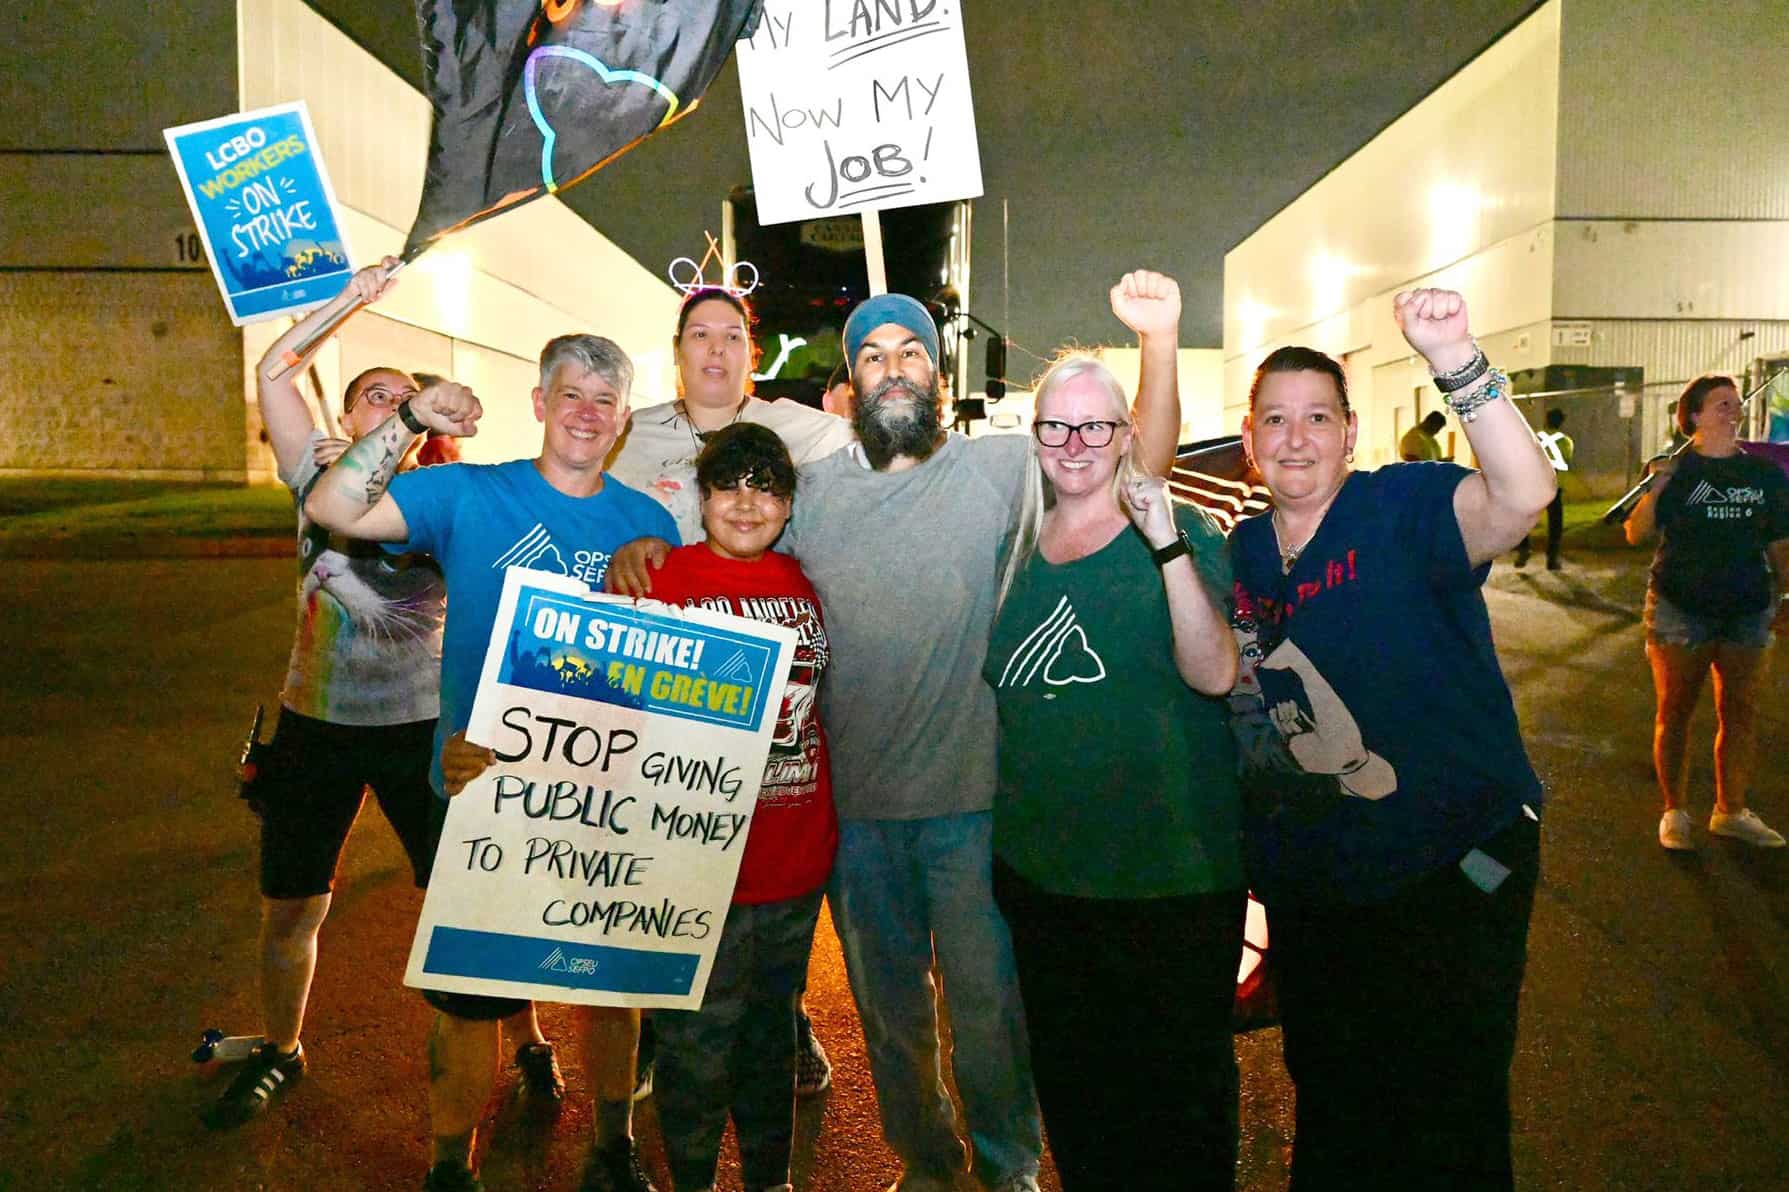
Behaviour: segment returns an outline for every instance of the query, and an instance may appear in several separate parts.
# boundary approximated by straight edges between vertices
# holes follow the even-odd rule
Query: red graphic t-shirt
[[[769,553],[750,561],[723,558],[702,544],[672,550],[662,570],[653,574],[653,598],[681,607],[695,607],[785,626],[797,632],[797,642],[760,791],[741,862],[733,901],[753,905],[796,897],[821,887],[829,875],[837,842],[837,818],[833,803],[826,738],[818,718],[817,689],[830,654],[819,599],[797,562],[787,556]]]

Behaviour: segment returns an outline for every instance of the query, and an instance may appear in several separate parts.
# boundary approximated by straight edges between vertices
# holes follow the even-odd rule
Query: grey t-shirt
[[[837,452],[802,470],[791,522],[781,547],[796,556],[821,597],[833,653],[820,696],[831,748],[835,803],[843,819],[913,819],[990,809],[995,791],[996,714],[992,691],[980,678],[994,613],[999,570],[1018,510],[1029,443],[1020,436],[994,435],[971,440],[953,433],[934,456],[905,472],[877,472],[865,467],[856,449]]]
[[[391,555],[378,546],[332,534],[305,518],[301,504],[320,474],[313,455],[322,432],[312,432],[295,475],[282,477],[298,503],[298,621],[281,702],[300,715],[341,725],[376,726],[431,720],[437,716],[439,671],[446,589],[439,568],[427,555]]]

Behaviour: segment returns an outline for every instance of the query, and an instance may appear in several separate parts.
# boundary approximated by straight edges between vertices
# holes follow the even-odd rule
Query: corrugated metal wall
[[[1559,8],[1558,2],[1544,6],[1225,256],[1225,426],[1240,424],[1252,370],[1264,354],[1287,342],[1319,347],[1344,361],[1361,424],[1358,457],[1367,465],[1390,460],[1413,401],[1410,353],[1391,317],[1391,296],[1412,283],[1460,288],[1470,298],[1474,328],[1490,343],[1505,335],[1513,352],[1523,331],[1551,319]],[[1535,341],[1531,333],[1520,349],[1525,362]]]
[[[1555,189],[1554,137],[1559,57],[1557,2],[1542,7],[1225,256],[1224,350],[1227,358],[1294,336],[1412,278],[1431,274],[1542,227],[1552,218]],[[1499,317],[1500,326],[1546,316],[1545,310]]]
[[[1681,0],[1564,0],[1560,31],[1563,67],[1559,79],[1559,212],[1562,217],[1705,219],[1789,219],[1789,85],[1784,50],[1789,48],[1789,7],[1780,0],[1728,0],[1722,3],[1685,3]]]
[[[1393,458],[1397,436],[1431,404],[1420,363],[1410,356],[1390,319],[1389,296],[1405,286],[1434,284],[1462,290],[1487,353],[1511,372],[1559,363],[1642,369],[1646,392],[1628,404],[1610,393],[1594,400],[1633,410],[1633,442],[1640,457],[1667,438],[1663,410],[1686,379],[1707,370],[1743,371],[1753,357],[1789,351],[1789,89],[1776,65],[1789,59],[1789,8],[1782,4],[1683,5],[1625,0],[1554,0],[1226,256],[1225,424],[1240,422],[1251,369],[1272,346],[1299,341],[1346,358],[1361,423],[1360,458],[1369,465]],[[1434,245],[1445,204],[1415,209],[1411,196],[1465,193],[1436,171],[1432,143],[1474,153],[1494,179],[1507,201],[1477,222],[1456,221],[1461,258],[1436,269]],[[1310,301],[1323,272],[1326,265],[1335,303]],[[1557,200],[1533,201],[1535,178],[1556,186]]]
[[[1670,441],[1667,410],[1688,380],[1707,372],[1728,373],[1742,380],[1755,358],[1789,355],[1789,320],[1759,321],[1701,320],[1598,320],[1588,322],[1591,342],[1588,347],[1554,347],[1554,362],[1613,367],[1642,367],[1645,386],[1634,415],[1640,422],[1637,441],[1642,459]]]
[[[1556,226],[1554,318],[1705,319],[1789,319],[1789,221],[1637,221],[1562,221]],[[1789,196],[1788,172],[1777,184]]]

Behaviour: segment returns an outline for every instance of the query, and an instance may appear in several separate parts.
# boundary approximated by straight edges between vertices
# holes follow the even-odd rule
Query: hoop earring
[[[1355,456],[1355,452],[1351,449],[1345,452],[1345,462],[1350,464],[1354,462]]]

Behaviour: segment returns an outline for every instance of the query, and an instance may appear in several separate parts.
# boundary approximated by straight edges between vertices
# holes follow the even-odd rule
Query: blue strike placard
[[[593,604],[539,588],[523,587],[497,680],[519,687],[670,715],[682,719],[755,731],[768,704],[767,681],[778,658],[775,649],[766,642],[638,608]]]
[[[353,273],[328,178],[304,104],[300,102],[163,130],[232,322],[238,325],[314,307],[339,294]]]

